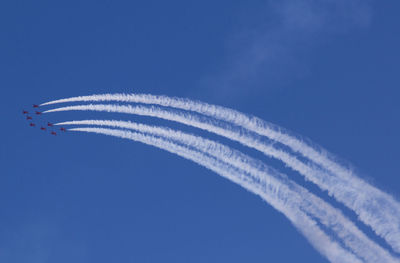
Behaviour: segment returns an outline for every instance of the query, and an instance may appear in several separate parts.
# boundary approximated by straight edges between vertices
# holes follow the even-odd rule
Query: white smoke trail
[[[87,110],[116,112],[134,114],[155,117],[174,121],[209,131],[239,142],[245,145],[258,150],[269,156],[276,158],[284,162],[288,166],[302,174],[309,180],[318,185],[321,189],[326,190],[338,200],[351,209],[355,211],[361,221],[370,226],[380,236],[384,238],[389,245],[396,251],[400,252],[400,208],[398,204],[391,196],[368,184],[362,180],[354,176],[340,173],[328,174],[321,170],[315,168],[300,161],[284,151],[279,150],[270,144],[246,133],[241,132],[229,127],[223,127],[215,124],[204,119],[200,119],[193,114],[170,111],[156,107],[137,106],[133,107],[129,105],[124,106],[116,105],[77,105],[53,109],[45,112],[76,110]],[[169,106],[170,103],[165,102],[163,105]],[[220,108],[216,106],[211,107],[217,107],[216,113]],[[144,99],[138,102],[148,101]],[[158,102],[156,99],[151,102]],[[215,114],[217,117],[222,114]],[[199,112],[204,110],[196,110]],[[96,98],[90,100],[96,100]]]
[[[334,232],[343,242],[348,247],[358,256],[369,262],[386,262],[395,261],[387,252],[370,240],[350,221],[337,210],[322,200],[301,187],[262,163],[252,158],[237,151],[233,151],[228,147],[207,139],[167,128],[152,126],[130,122],[107,120],[85,120],[81,121],[62,122],[56,125],[85,125],[108,126],[120,128],[132,129],[141,133],[145,133],[161,137],[174,142],[185,145],[212,156],[249,174],[256,183],[267,181],[275,183],[276,180],[283,182],[290,188],[292,192],[289,199],[293,200],[295,195],[299,196],[296,202],[299,207],[314,217],[319,219],[321,223]]]
[[[157,147],[178,155],[184,158],[191,160],[224,177],[238,184],[249,191],[258,195],[276,209],[285,215],[306,237],[315,248],[331,262],[362,262],[351,253],[343,249],[338,243],[334,241],[320,229],[315,221],[299,209],[297,204],[292,202],[293,197],[288,194],[292,192],[286,185],[281,183],[273,178],[260,182],[254,182],[247,176],[245,171],[235,168],[205,154],[154,136],[120,130],[99,128],[75,128],[69,130],[76,131],[97,133],[133,140]]]

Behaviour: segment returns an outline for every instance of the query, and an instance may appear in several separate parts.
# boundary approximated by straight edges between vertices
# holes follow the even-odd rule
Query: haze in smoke
[[[325,171],[303,162],[259,139],[255,136],[228,126],[220,126],[214,122],[210,122],[205,119],[201,119],[187,112],[181,113],[152,106],[147,107],[142,105],[133,106],[127,105],[77,105],[53,109],[46,112],[77,110],[89,110],[127,113],[155,117],[178,122],[205,130],[228,138],[260,151],[269,156],[280,160],[312,182],[318,185],[321,189],[325,190],[356,213],[361,221],[368,225],[392,247],[396,252],[400,252],[400,204],[394,198],[359,178],[349,170],[334,161],[334,157],[325,150],[318,146],[305,143],[301,138],[297,138],[284,129],[255,117],[246,115],[231,109],[205,103],[176,98],[171,98],[164,96],[157,96],[142,94],[136,95],[106,94],[71,98],[48,102],[43,105],[65,102],[88,101],[111,101],[130,102],[161,105],[195,112],[239,126],[260,135],[279,142],[289,147],[323,168]]]

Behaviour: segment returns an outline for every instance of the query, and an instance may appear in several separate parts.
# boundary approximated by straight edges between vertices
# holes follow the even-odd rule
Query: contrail
[[[315,167],[306,164],[282,150],[277,149],[273,145],[247,133],[236,130],[229,126],[215,123],[186,112],[171,111],[154,106],[106,105],[76,105],[49,110],[44,112],[49,112],[75,110],[86,110],[115,112],[132,114],[155,117],[178,122],[195,127],[223,136],[247,146],[258,150],[271,157],[277,158],[293,169],[303,175],[309,180],[318,185],[321,189],[326,190],[338,200],[354,211],[358,216],[361,221],[370,226],[379,236],[383,237],[386,241],[395,251],[400,252],[400,242],[400,209],[398,204],[391,196],[368,184],[361,179],[350,175],[344,175],[340,173],[329,174]]]
[[[252,181],[243,170],[237,169],[203,153],[188,148],[158,137],[135,132],[111,129],[99,128],[75,128],[70,130],[74,131],[89,132],[113,136],[132,140],[160,148],[197,163],[229,180],[238,184],[249,191],[259,196],[280,212],[284,214],[301,233],[303,233],[314,247],[331,262],[362,262],[356,256],[342,248],[338,243],[334,241],[319,228],[317,223],[298,208],[297,203],[292,203],[291,199],[288,195],[291,191],[286,185],[281,183],[277,180],[270,181],[266,180],[261,183]]]
[[[284,182],[291,192],[287,194],[288,198],[300,208],[319,220],[324,225],[336,234],[343,242],[348,247],[358,256],[369,262],[385,262],[396,261],[386,251],[370,240],[349,220],[341,214],[341,212],[331,206],[305,189],[296,184],[263,163],[237,151],[235,151],[226,146],[207,139],[167,128],[122,121],[104,120],[84,120],[59,123],[59,125],[87,125],[108,126],[129,129],[163,138],[168,141],[178,143],[209,155],[236,168],[244,171],[250,175],[254,183],[263,184],[266,180],[272,184],[277,184],[276,181]]]

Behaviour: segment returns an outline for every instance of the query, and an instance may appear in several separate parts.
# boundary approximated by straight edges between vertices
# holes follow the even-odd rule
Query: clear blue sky
[[[286,262],[326,262],[293,227],[287,219],[257,197],[201,167],[171,154],[140,144],[108,137],[83,134],[70,134],[54,137],[28,126],[21,113],[22,109],[31,109],[31,104],[70,96],[126,92],[161,94],[197,99],[234,108],[257,116],[308,137],[357,167],[363,177],[396,196],[400,196],[400,182],[398,160],[400,153],[400,103],[400,50],[400,1],[338,1],[334,4],[322,4],[317,0],[253,1],[33,1],[6,0],[0,2],[0,89],[2,93],[1,109],[0,196],[0,262],[20,263],[25,262]],[[75,113],[47,115],[45,120],[58,121],[91,117],[112,118],[106,114]],[[145,118],[125,117],[130,119],[153,122]]]

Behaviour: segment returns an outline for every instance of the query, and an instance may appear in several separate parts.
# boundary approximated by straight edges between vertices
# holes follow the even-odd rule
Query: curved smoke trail
[[[108,120],[85,120],[81,121],[74,121],[59,123],[55,125],[84,125],[107,126],[125,129],[131,129],[139,132],[157,136],[164,138],[169,141],[176,142],[210,155],[238,169],[242,169],[251,175],[256,182],[261,182],[268,181],[275,185],[277,179],[289,186],[292,192],[287,194],[289,200],[297,199],[293,203],[314,217],[319,219],[321,224],[332,230],[344,244],[348,247],[359,257],[363,259],[367,262],[393,262],[395,261],[386,251],[370,240],[350,221],[339,212],[339,211],[295,183],[291,181],[263,163],[237,151],[233,151],[229,147],[207,139],[167,128],[140,124],[132,122]],[[296,194],[300,197],[295,198]]]
[[[209,131],[239,142],[262,152],[267,155],[278,159],[316,184],[322,189],[326,190],[338,200],[354,211],[362,222],[368,225],[390,245],[396,252],[400,252],[400,205],[392,197],[353,175],[349,174],[349,171],[337,164],[333,166],[324,161],[324,155],[316,150],[312,154],[309,146],[303,143],[305,151],[301,153],[333,173],[328,173],[300,161],[284,151],[276,149],[273,145],[247,133],[242,132],[229,127],[209,122],[187,112],[183,113],[170,111],[156,107],[107,105],[78,105],[54,109],[45,112],[72,110],[90,110],[116,112],[135,114],[156,117],[174,121]],[[261,133],[261,120],[248,117],[243,114],[217,106],[160,96],[144,95],[95,95],[91,96],[73,98],[46,103],[44,105],[62,102],[83,101],[94,101],[115,100],[127,102],[153,103],[192,111],[200,113],[239,125],[253,132],[267,136],[268,132]],[[289,141],[287,132],[278,137],[279,130],[275,128],[273,133],[268,137],[285,144],[298,152],[299,141],[292,137]],[[315,153],[320,153],[321,159],[316,158]],[[225,110],[221,113],[221,108]]]
[[[132,140],[160,148],[195,162],[231,181],[236,183],[251,192],[258,195],[276,209],[285,215],[299,231],[303,233],[310,242],[318,251],[332,262],[362,262],[349,251],[344,250],[338,243],[334,241],[318,227],[318,224],[310,217],[300,210],[297,203],[293,202],[293,198],[289,198],[288,193],[292,193],[287,185],[283,184],[278,180],[267,180],[254,182],[251,177],[247,176],[247,172],[243,170],[235,168],[217,159],[202,153],[164,139],[153,136],[140,133],[120,130],[100,128],[75,128],[70,130],[74,131],[89,132],[113,136]]]

